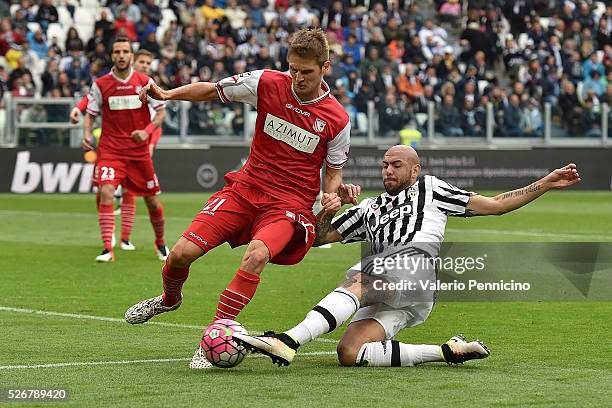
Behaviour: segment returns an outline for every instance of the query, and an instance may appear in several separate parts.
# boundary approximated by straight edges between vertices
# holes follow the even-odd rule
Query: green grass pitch
[[[118,252],[115,264],[97,264],[93,261],[100,249],[93,195],[39,195],[0,195],[0,388],[69,388],[69,401],[52,406],[149,406],[153,407],[208,406],[313,406],[515,407],[538,406],[561,407],[610,406],[612,399],[612,363],[610,343],[612,336],[612,297],[610,302],[438,303],[429,319],[422,326],[402,331],[398,339],[405,342],[439,344],[458,332],[484,339],[493,351],[490,358],[455,367],[439,363],[409,368],[342,368],[336,362],[334,341],[340,337],[344,328],[304,347],[290,368],[277,368],[267,359],[250,356],[236,369],[193,371],[186,367],[205,325],[211,320],[219,293],[233,275],[244,250],[222,246],[195,263],[184,291],[185,301],[180,309],[152,320],[156,323],[133,327],[121,321],[125,309],[137,301],[161,293],[160,262],[154,257],[152,231],[141,199],[132,237],[137,248],[136,252]],[[447,231],[448,241],[596,241],[612,241],[612,206],[611,193],[569,192],[551,193],[515,213],[504,216],[449,220]],[[289,328],[300,320],[313,305],[343,279],[344,271],[359,258],[359,245],[334,245],[331,250],[313,249],[302,263],[293,267],[267,266],[256,297],[238,319],[251,331]],[[182,233],[207,196],[201,194],[166,194],[162,196],[167,216],[167,238],[170,244]],[[36,369],[29,366],[57,364]]]

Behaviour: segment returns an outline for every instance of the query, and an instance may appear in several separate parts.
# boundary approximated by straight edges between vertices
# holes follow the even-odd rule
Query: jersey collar
[[[294,90],[293,85],[292,83],[291,87],[291,90],[294,97],[300,105],[309,105],[314,104],[322,100],[328,96],[330,92],[330,89],[327,83],[323,80],[322,80],[321,84],[321,88],[325,91],[324,94],[314,99],[307,101],[302,101],[297,95]]]
[[[118,81],[122,83],[127,83],[131,78],[134,72],[133,68],[130,68],[130,72],[128,76],[124,79],[120,78],[119,76],[115,75],[114,68],[114,66],[111,70],[111,75]]]

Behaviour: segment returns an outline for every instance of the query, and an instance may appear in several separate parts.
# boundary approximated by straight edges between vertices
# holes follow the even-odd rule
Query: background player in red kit
[[[141,90],[141,101],[148,96],[161,100],[209,101],[219,99],[224,102],[246,102],[257,108],[257,117],[249,159],[241,170],[226,174],[226,187],[212,196],[173,248],[162,270],[163,294],[136,304],[126,311],[125,320],[132,324],[143,323],[158,314],[177,309],[182,301],[181,289],[188,275],[190,264],[210,250],[227,241],[232,246],[248,245],[237,273],[220,296],[215,318],[235,318],[254,296],[264,266],[269,262],[286,265],[297,264],[313,244],[315,218],[312,207],[320,188],[320,170],[325,162],[324,192],[339,192],[344,202],[356,202],[357,188],[342,185],[342,168],[348,157],[350,141],[350,124],[348,116],[336,99],[331,95],[322,75],[330,68],[328,40],[322,30],[300,30],[293,35],[288,52],[289,74],[268,70],[253,71],[227,78],[215,83],[201,82],[165,91],[152,83]],[[210,364],[205,358],[202,348],[198,347],[190,365],[194,368],[208,368]]]
[[[155,234],[155,248],[160,258],[166,258],[168,253],[163,236],[164,226],[163,207],[157,196],[160,192],[159,185],[152,162],[147,141],[161,122],[156,116],[152,123],[149,108],[162,108],[163,103],[152,100],[141,103],[138,92],[151,81],[147,75],[134,71],[131,66],[133,53],[129,40],[124,37],[117,37],[112,48],[112,60],[114,65],[110,73],[97,79],[92,86],[88,100],[87,113],[85,117],[83,147],[87,150],[92,150],[91,139],[91,128],[93,117],[102,114],[102,134],[98,148],[98,156],[94,173],[94,180],[100,187],[100,204],[98,208],[99,221],[104,248],[97,261],[106,262],[115,260],[110,238],[114,229],[113,196],[117,185],[122,184],[134,194],[144,196],[148,207]]]
[[[136,250],[130,239],[131,234],[136,212],[136,204],[135,197],[127,188],[123,187],[121,193],[121,205],[120,209],[121,217],[121,231],[120,248],[123,250]],[[134,53],[134,58],[133,67],[135,71],[148,75],[153,58],[153,53],[142,49]],[[85,95],[73,109],[70,114],[70,121],[74,124],[78,123],[80,114],[85,112],[88,104],[88,95]],[[156,110],[150,107],[151,119],[156,121],[161,124],[164,120],[166,115],[165,104],[161,105],[156,105]],[[155,128],[148,140],[150,154],[153,155],[154,148],[161,137],[162,129],[161,125]],[[97,204],[99,207],[100,195],[99,190],[96,195]],[[156,221],[156,217],[150,217],[152,224]],[[161,256],[158,251],[159,258],[165,261],[165,256]]]

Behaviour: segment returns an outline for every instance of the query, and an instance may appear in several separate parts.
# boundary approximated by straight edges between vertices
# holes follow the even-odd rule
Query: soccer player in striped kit
[[[347,272],[347,281],[322,299],[297,326],[283,333],[268,332],[261,336],[234,334],[234,339],[249,349],[270,356],[275,363],[286,366],[293,360],[298,347],[342,325],[349,317],[354,316],[336,349],[340,363],[347,366],[411,366],[427,362],[445,362],[452,364],[488,357],[490,352],[481,341],[466,341],[462,335],[455,336],[442,345],[419,345],[402,343],[392,339],[401,329],[418,325],[428,318],[435,301],[435,290],[380,289],[380,282],[398,283],[408,275],[392,269],[385,270],[385,275],[369,274],[373,257],[392,258],[396,249],[422,259],[430,259],[438,256],[448,216],[466,217],[503,214],[517,209],[536,199],[550,189],[566,188],[579,182],[580,178],[575,164],[568,164],[526,187],[500,194],[494,197],[487,197],[459,189],[433,176],[427,175],[419,177],[420,169],[419,158],[415,150],[408,146],[393,146],[385,153],[382,164],[382,176],[386,192],[377,197],[368,198],[334,218],[341,205],[341,199],[327,193],[323,199],[323,209],[317,216],[317,237],[315,245],[333,242],[351,242],[364,241],[370,244],[373,255],[354,266]],[[435,268],[421,268],[424,270],[411,270],[418,276],[435,279]]]

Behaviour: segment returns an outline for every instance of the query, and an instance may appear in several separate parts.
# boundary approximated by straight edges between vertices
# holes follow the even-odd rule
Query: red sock
[[[215,320],[224,318],[234,320],[240,312],[250,301],[253,297],[260,281],[260,276],[239,269],[234,277],[225,290],[221,293],[215,317]]]
[[[134,195],[128,193],[123,195],[121,209],[121,239],[129,241],[131,234],[133,226],[135,215],[136,208],[136,204]]]
[[[162,273],[163,287],[164,291],[162,296],[164,305],[167,306],[174,306],[181,298],[181,293],[182,287],[188,276],[190,267],[182,268],[171,267],[167,261],[162,268]]]
[[[158,246],[165,244],[164,239],[164,226],[165,222],[164,217],[164,212],[162,204],[160,203],[156,210],[149,210],[149,216],[154,232],[156,240],[155,243]]]
[[[112,247],[111,242],[115,224],[114,209],[113,204],[100,204],[98,209],[98,213],[99,223],[101,234],[102,239],[105,248],[112,251]]]

